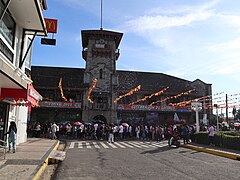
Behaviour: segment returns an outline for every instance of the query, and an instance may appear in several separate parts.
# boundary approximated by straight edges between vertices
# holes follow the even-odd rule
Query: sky
[[[122,40],[119,47],[120,51],[120,57],[117,62],[117,70],[122,70],[163,73],[191,81],[199,79],[206,83],[212,84],[212,90],[213,94],[219,97],[228,94],[230,98],[234,97],[235,105],[239,106],[240,102],[240,9],[240,1],[236,0],[168,0],[102,0],[103,4],[103,29],[124,33]],[[55,34],[48,34],[50,38],[54,37],[57,41],[57,46],[40,45],[41,38],[37,37],[34,43],[33,50],[33,65],[84,68],[85,62],[82,57],[81,30],[99,30],[101,26],[100,9],[101,0],[47,0],[48,10],[43,12],[45,18],[52,18],[58,20],[58,32]]]

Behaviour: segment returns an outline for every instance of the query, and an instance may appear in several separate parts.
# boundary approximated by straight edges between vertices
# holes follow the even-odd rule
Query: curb
[[[50,153],[58,148],[59,144],[60,141],[58,140],[55,144],[53,148],[49,151],[48,152],[47,157],[44,161],[40,166],[39,168],[38,166],[37,172],[34,174],[32,179],[35,180],[41,179],[40,178],[40,177],[45,170],[47,166],[50,161],[49,157]]]
[[[228,158],[235,160],[240,160],[240,154],[233,153],[219,150],[212,149],[208,148],[195,146],[191,145],[181,145],[181,147],[182,147],[195,150],[198,151],[199,151],[211,154],[223,157]]]

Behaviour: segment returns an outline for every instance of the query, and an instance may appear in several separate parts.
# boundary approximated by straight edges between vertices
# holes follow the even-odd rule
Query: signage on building
[[[50,45],[56,45],[56,39],[42,38],[41,39],[41,44]]]
[[[46,26],[47,32],[50,33],[57,33],[57,26],[58,22],[57,19],[54,19],[44,18]]]
[[[137,110],[142,111],[140,110],[145,111],[176,111],[176,108],[172,106],[157,106],[141,105],[132,105],[122,104],[118,104],[117,109],[120,110]],[[183,108],[183,111],[191,111],[191,109],[187,108],[189,109]],[[178,110],[179,112],[181,108],[178,108]]]
[[[32,86],[29,86],[29,93],[28,91],[29,95],[30,96],[35,99],[37,100],[41,100],[42,98],[42,97],[35,89],[34,90]]]
[[[81,109],[81,103],[69,102],[54,102],[46,101],[42,101],[40,102],[39,103],[39,107],[43,107],[58,108],[74,108]]]
[[[11,99],[11,98],[15,100],[16,101],[29,101],[32,105],[33,106],[38,106],[39,100],[43,99],[42,98],[42,97],[34,88],[30,83],[27,90],[25,89],[6,88],[2,88],[1,91],[1,99]]]

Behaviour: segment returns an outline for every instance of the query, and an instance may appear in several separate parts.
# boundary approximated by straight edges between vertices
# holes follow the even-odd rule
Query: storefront
[[[18,143],[25,142],[27,137],[26,133],[27,123],[28,120],[30,116],[31,111],[31,107],[38,107],[38,103],[42,98],[42,97],[34,88],[31,84],[29,84],[27,89],[9,88],[1,88],[0,101],[0,137],[2,140],[6,140],[3,134],[7,132],[8,123],[9,125],[10,121],[15,121],[18,129],[17,140]]]

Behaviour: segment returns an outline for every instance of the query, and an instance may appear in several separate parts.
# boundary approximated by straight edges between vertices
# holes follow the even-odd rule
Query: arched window
[[[104,70],[100,69],[99,78],[102,79],[103,77],[103,71]]]

